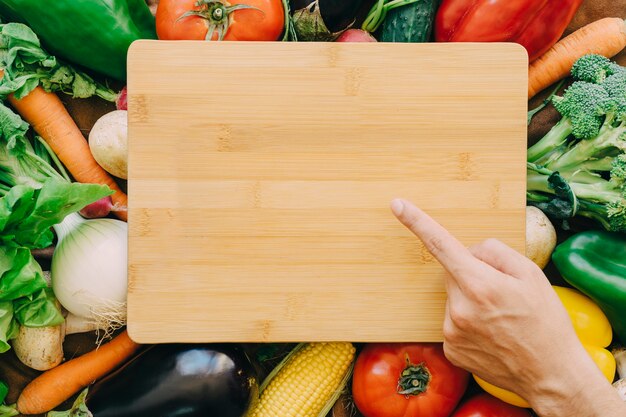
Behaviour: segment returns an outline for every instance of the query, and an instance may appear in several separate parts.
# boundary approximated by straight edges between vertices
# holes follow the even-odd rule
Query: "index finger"
[[[467,248],[431,217],[408,201],[400,199],[395,199],[391,205],[391,210],[398,219],[422,241],[427,249],[452,276],[457,280],[465,278],[460,274],[469,270],[479,271],[482,265],[471,253]]]

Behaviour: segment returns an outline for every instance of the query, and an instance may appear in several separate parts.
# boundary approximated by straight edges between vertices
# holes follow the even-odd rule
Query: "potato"
[[[96,121],[89,135],[89,144],[92,154],[99,165],[108,172],[113,175],[120,178],[127,179],[127,111],[123,110],[117,110],[106,114]]]
[[[38,328],[20,326],[19,332],[16,338],[11,342],[16,355],[20,361],[29,367],[40,371],[44,371],[55,367],[61,363],[63,359],[63,343],[65,331],[63,324],[58,326]]]
[[[545,214],[539,209],[529,205],[526,209],[526,256],[535,263],[542,269],[549,263],[552,253],[556,247],[557,239],[555,228]]]

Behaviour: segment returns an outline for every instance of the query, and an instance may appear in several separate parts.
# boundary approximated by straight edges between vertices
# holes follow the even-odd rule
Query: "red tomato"
[[[448,417],[454,409],[465,391],[468,381],[468,372],[452,365],[444,356],[442,343],[407,343],[405,344],[370,344],[365,347],[357,359],[354,370],[352,391],[355,404],[365,417]]]
[[[156,14],[156,28],[159,39],[166,40],[205,40],[209,33],[209,28],[214,27],[212,40],[217,40],[221,30],[223,34],[223,40],[240,41],[273,41],[278,39],[283,32],[285,24],[285,13],[282,0],[217,0],[201,0],[201,5],[197,6],[197,0],[160,0]],[[195,14],[181,17],[190,11]],[[240,8],[248,5],[250,8]]]
[[[490,395],[485,393],[473,397],[458,408],[452,417],[531,417],[531,415],[526,409],[517,407],[506,403]]]

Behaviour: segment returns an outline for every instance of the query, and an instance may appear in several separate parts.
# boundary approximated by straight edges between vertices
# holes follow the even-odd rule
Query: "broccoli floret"
[[[610,172],[610,179],[613,183],[623,187],[626,183],[626,154],[620,154],[613,160]]]
[[[604,84],[602,86],[587,83],[582,89],[596,95],[594,99],[586,100],[594,106],[595,112],[594,116],[590,116],[588,111],[582,114],[571,115],[573,128],[573,135],[581,140],[573,140],[565,147],[556,151],[557,155],[551,153],[549,162],[545,165],[554,171],[573,170],[590,160],[597,160],[609,156],[615,156],[626,151],[626,96],[611,97],[606,90],[603,95],[598,94],[596,89],[588,88],[593,85],[598,88],[605,89]],[[571,105],[566,109],[571,112],[576,110],[575,106]],[[582,136],[575,133],[578,127],[578,133],[585,132]],[[581,94],[580,90],[575,94]],[[573,117],[577,117],[575,122]]]
[[[626,200],[622,199],[622,200],[616,202],[610,203],[607,207],[607,215],[609,223],[609,230],[617,232],[626,232]]]
[[[604,120],[604,115],[607,109],[607,103],[611,102],[606,89],[599,85],[581,81],[572,84],[565,92],[563,96],[557,96],[553,97],[553,103],[555,107],[563,116],[571,119],[572,125],[572,133],[576,138],[583,139],[588,139],[597,136]]]
[[[616,73],[610,76],[606,79],[602,85],[605,90],[606,90],[610,97],[620,102],[626,101],[626,68],[624,70]]]
[[[571,74],[574,79],[587,82],[599,84],[603,82],[606,78],[608,76],[612,75],[616,69],[616,66],[607,58],[603,56],[595,54],[589,54],[578,59],[574,64],[571,70]]]

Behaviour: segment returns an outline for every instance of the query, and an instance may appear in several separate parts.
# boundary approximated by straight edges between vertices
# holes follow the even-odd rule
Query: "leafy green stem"
[[[44,139],[39,136],[36,136],[36,141],[44,148],[60,174],[66,180],[72,182],[65,168],[58,158],[57,156]]]
[[[368,14],[362,25],[362,29],[368,32],[376,32],[385,19],[388,12],[396,8],[409,5],[423,0],[392,0],[387,2],[387,0],[378,0],[376,4],[372,8]]]

